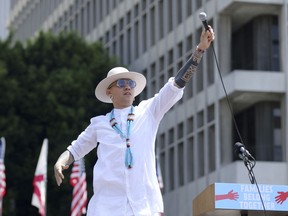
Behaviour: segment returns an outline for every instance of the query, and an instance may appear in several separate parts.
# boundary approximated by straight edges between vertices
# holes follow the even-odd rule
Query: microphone
[[[208,32],[209,28],[207,21],[207,16],[205,12],[201,12],[199,15],[199,19],[201,20],[203,25],[205,29],[206,30],[207,30]]]
[[[249,161],[249,158],[255,160],[254,158],[245,147],[242,143],[238,142],[236,143],[235,143],[234,147],[234,151],[237,156],[240,156],[238,157],[245,161]]]

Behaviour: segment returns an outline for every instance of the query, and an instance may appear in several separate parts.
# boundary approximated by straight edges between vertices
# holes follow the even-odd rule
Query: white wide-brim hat
[[[108,103],[112,103],[112,101],[108,95],[107,96],[106,92],[110,84],[119,79],[130,79],[135,81],[136,82],[136,86],[134,90],[134,95],[135,97],[141,93],[142,92],[146,85],[146,78],[141,73],[129,71],[126,68],[122,67],[116,67],[111,69],[108,73],[106,78],[105,78],[96,86],[95,91],[95,95],[97,99],[103,102]]]

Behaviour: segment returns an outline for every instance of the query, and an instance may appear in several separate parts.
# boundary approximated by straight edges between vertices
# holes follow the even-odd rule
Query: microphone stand
[[[252,162],[247,156],[243,156],[242,161],[243,159],[244,164],[246,167],[248,171],[248,176],[251,183],[251,184],[255,184],[257,188],[258,193],[263,207],[264,213],[265,216],[267,215],[266,212],[265,206],[263,200],[260,190],[258,186],[258,184],[256,180],[256,178],[253,171],[254,166],[255,168],[256,162],[255,158],[251,156]]]
[[[245,156],[243,159],[244,164],[246,167],[248,171],[248,176],[251,183],[252,184],[254,184],[256,181],[255,176],[253,171],[253,167],[254,168],[256,164],[256,160],[253,158],[252,162],[250,159],[249,161],[249,158]]]

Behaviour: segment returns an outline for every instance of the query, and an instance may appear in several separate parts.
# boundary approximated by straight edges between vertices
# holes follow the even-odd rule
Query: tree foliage
[[[0,136],[6,137],[6,152],[5,157],[7,188],[7,192],[3,202],[3,215],[38,215],[36,208],[30,205],[33,191],[32,183],[43,139],[48,137],[49,143],[48,161],[47,210],[48,215],[69,215],[72,196],[72,189],[69,183],[70,172],[65,172],[65,180],[61,187],[57,186],[54,178],[53,167],[58,157],[89,123],[91,117],[107,112],[111,107],[96,100],[94,90],[97,83],[106,76],[107,71],[116,64],[116,60],[109,57],[103,46],[99,43],[89,43],[74,34],[61,34],[54,36],[48,33],[40,33],[38,37],[24,44],[19,42],[13,43],[12,37],[0,42]],[[86,156],[86,165],[89,197],[91,196],[92,186],[92,168],[95,162],[96,151]]]

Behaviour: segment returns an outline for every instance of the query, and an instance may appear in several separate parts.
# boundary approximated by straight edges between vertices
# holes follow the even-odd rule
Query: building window
[[[202,7],[202,0],[196,0],[196,9],[200,9],[198,8]]]
[[[213,104],[209,106],[208,109],[208,116],[207,114],[208,119],[207,117],[208,123],[214,120],[215,118],[215,114],[214,110],[215,112],[214,104]]]
[[[121,32],[124,28],[124,18],[121,18],[119,22],[119,29]]]
[[[91,7],[90,2],[87,2],[86,9],[86,13],[87,11],[86,15],[86,19],[87,23],[86,26],[87,26],[86,30],[86,34],[89,34],[91,31],[91,16],[90,18]]]
[[[179,139],[183,138],[184,134],[184,129],[183,122],[182,122],[178,124],[177,129],[177,134],[178,134],[177,138]]]
[[[127,14],[126,19],[127,17],[127,25],[129,25],[131,21],[131,12],[130,10]]]
[[[173,49],[170,49],[168,52],[168,65],[174,64],[173,63],[174,58],[173,53]]]
[[[124,36],[122,33],[120,36],[119,50],[119,54],[120,62],[123,62],[124,60]]]
[[[109,14],[110,8],[110,0],[106,0],[105,3],[107,4],[105,5],[106,7],[105,6],[106,11],[105,16]]]
[[[170,128],[172,129],[169,129],[168,134],[169,140],[169,144],[172,144],[174,141],[174,128]]]
[[[195,178],[194,169],[194,165],[195,161],[194,160],[194,141],[193,137],[192,137],[188,139],[186,157],[187,155],[187,172],[188,182],[193,181]]]
[[[164,7],[163,0],[160,0],[159,3],[158,10],[159,16],[158,14],[159,22],[159,27],[158,25],[159,33],[159,39],[162,39],[164,36]]]
[[[116,8],[117,4],[117,0],[112,0],[112,7],[113,9]]]
[[[190,52],[193,46],[193,38],[191,33],[190,35],[186,37],[186,52]]]
[[[156,94],[156,82],[154,79],[151,84],[151,96]]]
[[[134,7],[134,18],[138,17],[139,13],[139,4],[136,4]]]
[[[103,8],[104,10],[103,5],[103,0],[99,0],[99,11],[98,9],[99,15],[99,19],[100,17],[99,21],[101,22],[104,17],[104,13],[102,12],[104,12]]]
[[[163,74],[161,74],[159,78],[159,89],[165,85],[165,75]]]
[[[216,150],[215,145],[215,126],[213,125],[208,128],[208,147],[209,145],[208,149],[208,153],[209,157],[208,156],[209,162],[209,172],[213,172],[216,168],[215,154]]]
[[[97,4],[96,0],[93,0],[92,4],[93,4],[92,8],[93,6],[93,14],[92,12],[93,16],[93,27],[95,28],[98,23],[97,16],[98,12],[97,8]]]
[[[280,71],[279,40],[279,30],[278,17],[270,15],[262,15],[255,18],[248,23],[243,26],[237,31],[233,32],[232,39],[232,69],[256,70],[273,71]]]
[[[204,141],[204,131],[200,131],[202,132],[198,133],[198,144],[197,142],[198,148],[198,177],[200,177],[204,176],[205,172],[205,162]]]
[[[204,111],[203,110],[197,113],[197,128],[201,128],[204,124]]]
[[[178,152],[178,180],[179,186],[185,185],[184,184],[184,153],[183,142],[182,142],[178,144],[177,148]]]
[[[156,73],[156,63],[155,62],[151,64],[150,67],[150,78],[154,78]]]
[[[171,67],[168,71],[168,75],[169,79],[171,77],[173,77],[173,72],[174,74],[173,69],[173,67]],[[173,107],[172,106],[172,108],[173,108]]]
[[[186,11],[187,17],[191,15],[192,15],[192,1],[190,0],[186,0]]]
[[[80,28],[80,32],[82,37],[84,36],[86,27],[85,24],[85,17],[84,8],[82,8],[81,11],[81,16],[80,20],[81,18],[80,22],[81,24]]]
[[[167,18],[168,22],[168,32],[172,31],[173,27],[173,22],[174,18],[173,13],[174,9],[173,11],[173,0],[168,0],[168,20]]]
[[[134,50],[135,54],[135,58],[138,58],[139,56],[139,41],[138,43],[139,39],[139,22],[137,22],[139,21],[135,22],[135,30],[134,35],[135,41],[134,39],[135,44],[134,42],[135,48]]]
[[[185,91],[184,94],[186,99],[192,98],[193,94],[193,81],[192,83],[193,77],[192,80],[191,80],[187,83],[185,87]]]
[[[127,48],[128,52],[127,53],[127,63],[130,64],[132,60],[133,47],[131,43],[132,43],[132,32],[130,26],[127,31]]]
[[[146,52],[147,48],[147,30],[146,32],[147,28],[147,17],[145,13],[142,17],[142,37],[143,37],[142,39],[143,53]]]
[[[142,0],[142,10],[144,11],[146,8],[147,4],[146,0]]]
[[[282,153],[283,149],[282,137],[281,118],[282,112],[280,102],[260,102],[236,114],[235,117],[239,130],[241,136],[244,143],[243,143],[249,151],[257,160],[268,161],[282,161],[283,157]],[[239,141],[239,137],[235,132],[234,137],[234,143]],[[239,159],[237,155],[234,155],[234,159]]]
[[[155,8],[154,6],[151,10],[150,21],[150,38],[151,46],[155,45],[156,39],[156,25],[155,12]]]
[[[174,173],[174,149],[173,147],[169,149],[169,184],[170,182],[169,187],[170,190],[174,190],[174,186],[175,178],[176,177]]]
[[[274,126],[273,133],[273,139],[274,147],[273,156],[275,161],[281,161],[282,159],[282,146],[281,148],[282,142],[282,136],[281,119],[281,109],[276,107],[273,110],[273,122]]]
[[[141,99],[143,100],[148,98],[147,88],[146,86],[141,94]],[[144,69],[142,73],[147,79],[147,69],[146,69],[145,70]]]
[[[189,117],[187,120],[187,134],[188,134],[192,133],[194,129],[192,128],[194,128],[193,125],[194,124],[193,120],[194,122],[193,117]]]
[[[164,56],[161,56],[159,60],[159,70],[162,71],[164,70],[165,63],[164,59],[165,61]]]
[[[105,43],[109,43],[110,39],[110,32],[108,31],[106,31],[105,36]]]
[[[176,8],[177,6],[177,24],[180,24],[182,21],[182,1],[177,1]]]
[[[117,27],[115,23],[112,28],[112,37],[115,38],[117,34]]]
[[[179,44],[178,42],[177,49],[177,57],[180,58],[182,57],[183,53],[183,44],[181,41]]]
[[[160,149],[164,149],[165,147],[165,133],[161,133],[163,134],[160,134]]]

